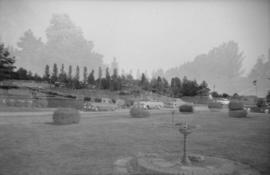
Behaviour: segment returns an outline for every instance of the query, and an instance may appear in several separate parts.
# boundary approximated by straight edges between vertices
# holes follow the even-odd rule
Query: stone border
[[[202,165],[194,163],[194,165],[190,166],[179,165],[181,163],[167,161],[162,158],[157,154],[140,154],[135,157],[129,157],[118,159],[114,164],[113,175],[172,175],[229,175],[260,175],[260,173],[249,166],[233,161],[225,159],[213,157],[205,157],[206,164],[210,165]]]

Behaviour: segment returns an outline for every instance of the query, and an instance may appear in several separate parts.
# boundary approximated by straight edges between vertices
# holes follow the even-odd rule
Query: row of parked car
[[[114,101],[107,99],[103,99],[99,101],[93,100],[95,101],[91,100],[85,101],[84,104],[83,109],[86,111],[113,111],[117,109],[125,106],[125,102],[122,100]],[[169,108],[174,108],[180,106],[184,104],[190,104],[180,99],[176,99],[167,103],[166,103],[159,101],[139,101],[134,103],[134,105],[138,105],[143,108],[148,110],[153,109]]]

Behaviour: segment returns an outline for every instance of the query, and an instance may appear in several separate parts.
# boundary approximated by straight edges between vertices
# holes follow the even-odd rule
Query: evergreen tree
[[[51,80],[54,84],[57,80],[58,76],[58,68],[56,63],[54,63],[53,67],[53,71],[51,79]]]
[[[9,79],[13,78],[15,66],[14,65],[15,62],[15,58],[10,56],[10,54],[7,48],[4,47],[4,44],[0,44],[0,81],[7,79]]]
[[[94,85],[95,83],[94,70],[92,70],[88,77],[88,84]]]
[[[68,79],[67,81],[67,76],[65,71],[64,68],[64,64],[62,64],[59,76],[59,81],[63,83],[67,83]]]
[[[98,88],[101,88],[102,72],[102,68],[100,66],[98,69]]]
[[[80,69],[78,65],[77,64],[76,71],[75,79],[79,81],[80,79]]]
[[[69,65],[68,76],[68,80],[71,80],[72,78],[72,67],[73,66]]]
[[[87,67],[85,66],[83,70],[83,81],[85,85],[87,82],[87,73],[88,75],[87,71]]]
[[[113,70],[113,74],[111,79],[112,79],[111,87],[112,85],[111,90],[120,90],[121,88],[121,80],[119,76],[118,77],[118,72],[116,68]]]
[[[267,95],[266,97],[266,101],[269,105],[270,103],[270,90],[269,90]]]
[[[104,87],[104,83],[103,85],[103,88],[106,89],[110,89],[111,87],[111,77],[109,72],[109,68],[106,68],[106,78],[105,76],[106,82]]]
[[[178,98],[182,96],[182,86],[180,78],[176,77],[175,77],[171,79],[171,89],[172,95],[173,97],[177,97]]]
[[[46,65],[45,68],[45,70],[43,78],[44,80],[49,81],[50,79],[50,69],[49,65]]]
[[[143,88],[141,89],[147,90],[151,89],[150,88],[149,82],[144,73],[142,73],[140,83],[139,81],[139,85]]]

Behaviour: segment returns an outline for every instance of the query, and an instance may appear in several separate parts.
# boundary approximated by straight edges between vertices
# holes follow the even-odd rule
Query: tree
[[[212,97],[217,98],[221,95],[218,94],[218,92],[214,91],[211,93]]]
[[[196,80],[192,81],[188,80],[186,76],[183,79],[182,88],[182,92],[184,96],[193,96],[197,95],[198,88],[198,84],[197,84]]]
[[[111,70],[114,71],[116,69],[118,72],[119,66],[118,62],[117,62],[115,57],[114,57],[112,62],[111,65]],[[112,73],[113,75],[113,72]]]
[[[88,77],[88,84],[94,85],[95,83],[94,70],[92,70]]]
[[[270,103],[270,90],[269,90],[266,97],[266,101],[269,105]]]
[[[72,78],[72,67],[73,66],[69,65],[68,74],[68,80],[71,80]]]
[[[47,58],[52,58],[60,62],[69,61],[66,63],[73,65],[80,63],[78,66],[82,66],[89,65],[91,70],[103,64],[102,55],[98,53],[93,51],[94,45],[92,41],[89,41],[84,38],[81,28],[76,25],[70,18],[67,14],[53,14],[48,27],[46,30],[47,43],[46,44],[46,52]]]
[[[100,66],[98,69],[98,88],[101,88],[101,84],[102,74],[102,69]]]
[[[149,82],[144,73],[142,73],[140,83],[139,81],[139,85],[143,88],[141,89],[148,90],[149,90],[150,86]]]
[[[33,75],[32,71],[28,71],[27,74],[28,79],[27,77],[28,80],[33,80]]]
[[[54,63],[53,67],[53,71],[51,79],[51,80],[54,84],[57,80],[58,76],[58,68],[56,63]]]
[[[15,61],[15,57],[11,57],[9,52],[7,48],[4,47],[4,44],[0,44],[0,81],[7,79],[9,79],[13,77],[15,67],[14,65]]]
[[[172,95],[173,97],[177,97],[178,98],[182,96],[182,86],[180,78],[176,77],[175,77],[171,79],[171,87]]]
[[[169,84],[167,80],[163,77],[162,80],[163,87],[163,91],[162,94],[166,95],[170,95],[168,94],[169,92]]]
[[[65,71],[64,68],[64,64],[62,64],[59,76],[58,78],[60,82],[65,83],[67,83],[68,79],[67,81],[67,76]]]
[[[270,83],[270,48],[269,50],[269,54],[267,59],[264,55],[259,56],[256,63],[253,67],[251,71],[248,76],[249,82],[253,82],[256,81],[256,85],[258,88],[259,86],[258,91],[259,96],[264,95],[262,96],[266,95],[265,92],[269,89]]]
[[[227,98],[231,96],[228,95],[230,94],[224,93],[222,95],[223,98]]]
[[[50,69],[49,65],[46,65],[45,68],[45,70],[43,78],[44,80],[49,81],[50,79]]]
[[[38,81],[42,81],[42,79],[36,72],[33,77],[33,80]]]
[[[87,82],[87,73],[88,75],[87,71],[87,67],[85,66],[84,65],[83,74],[83,81],[85,85]]]
[[[17,79],[22,80],[27,80],[28,79],[27,70],[23,68],[19,68],[16,73],[17,73]]]
[[[40,67],[42,67],[44,63],[45,58],[46,58],[44,54],[44,44],[40,38],[35,37],[31,29],[26,30],[23,35],[22,38],[21,36],[19,42],[17,43],[18,49],[15,50],[15,55],[17,56],[18,60],[17,64],[29,70],[31,69],[32,70],[35,72],[36,72],[40,71]]]
[[[244,57],[243,52],[241,52],[237,43],[233,41],[229,41],[218,46],[212,49],[207,53],[196,56],[193,61],[188,62],[182,65],[168,69],[165,73],[165,78],[170,79],[173,77],[179,77],[185,75],[190,78],[200,80],[200,81],[205,80],[209,83],[209,86],[213,86],[214,84],[218,87],[220,91],[231,93],[241,90],[240,81],[241,77],[243,74],[242,64]]]
[[[200,85],[199,85],[198,89],[197,94],[201,96],[208,96],[209,94],[210,88],[209,90],[208,85],[206,81],[204,79]]]
[[[120,90],[121,88],[121,80],[119,76],[118,75],[118,70],[116,67],[113,71],[113,74],[111,78],[111,90]]]
[[[76,69],[75,80],[78,80],[79,82],[80,78],[80,69],[78,65],[77,64]]]
[[[103,88],[106,89],[110,89],[111,87],[111,77],[109,72],[109,68],[107,66],[106,71],[105,82],[103,84]]]

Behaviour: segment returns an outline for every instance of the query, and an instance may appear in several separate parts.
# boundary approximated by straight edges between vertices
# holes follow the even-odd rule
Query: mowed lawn
[[[127,112],[99,113],[84,113],[79,124],[63,126],[58,126],[50,124],[52,117],[48,115],[32,116],[0,116],[0,175],[78,175],[111,174],[113,170],[113,164],[117,159],[138,154],[140,152],[154,152],[166,156],[164,157],[181,155],[182,145],[183,138],[172,125],[171,115],[169,111],[153,112],[150,118],[131,118]],[[188,146],[189,152],[218,157],[234,160],[251,165],[265,175],[270,174],[270,118],[269,114],[258,114],[250,113],[248,118],[230,118],[226,111],[218,112],[210,112],[206,110],[197,111],[193,114],[189,115],[180,114],[178,111],[175,116],[175,122],[187,120],[200,127],[188,137]]]

